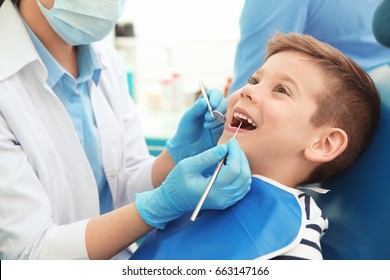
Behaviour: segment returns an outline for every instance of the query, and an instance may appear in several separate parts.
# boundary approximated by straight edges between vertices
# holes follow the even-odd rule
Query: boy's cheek
[[[225,132],[224,130],[219,140],[218,141],[217,145],[222,145],[227,143],[229,138],[225,136]]]
[[[232,109],[237,102],[238,102],[240,94],[240,90],[235,91],[232,95],[228,98],[228,111]]]

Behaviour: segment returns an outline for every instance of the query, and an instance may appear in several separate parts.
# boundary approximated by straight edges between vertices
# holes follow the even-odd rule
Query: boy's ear
[[[305,148],[304,154],[307,160],[320,163],[328,162],[334,159],[342,153],[346,149],[348,142],[348,137],[345,131],[339,128],[329,127],[323,131],[322,135],[314,140],[309,147]]]

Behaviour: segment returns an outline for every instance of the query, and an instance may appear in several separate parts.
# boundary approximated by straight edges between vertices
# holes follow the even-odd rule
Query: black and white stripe
[[[307,194],[302,192],[298,197],[300,202],[303,206],[307,222],[306,229],[304,230],[302,238],[300,242],[297,246],[285,253],[272,259],[279,260],[301,260],[318,259],[322,259],[322,253],[321,249],[320,240],[322,236],[325,232],[328,227],[328,222],[327,218],[322,215],[322,212],[313,199]]]

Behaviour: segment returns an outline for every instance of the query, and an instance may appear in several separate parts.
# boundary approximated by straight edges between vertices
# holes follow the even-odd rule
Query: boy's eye
[[[283,86],[281,85],[277,85],[274,89],[274,91],[279,93],[289,95],[289,93],[287,89]]]
[[[250,77],[248,80],[248,84],[255,85],[259,83],[259,81],[254,77]]]

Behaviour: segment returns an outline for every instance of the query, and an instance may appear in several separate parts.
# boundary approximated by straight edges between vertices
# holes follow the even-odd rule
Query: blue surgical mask
[[[51,26],[62,39],[71,45],[82,45],[89,44],[93,42],[101,40],[109,34],[124,11],[125,0],[55,0],[53,7],[49,10],[47,9],[37,0],[39,6],[45,17]]]

